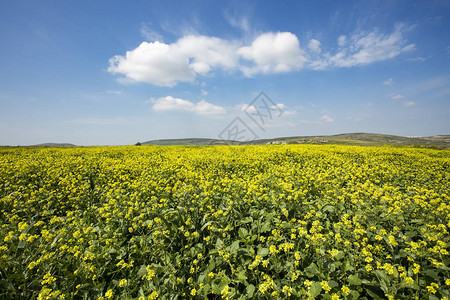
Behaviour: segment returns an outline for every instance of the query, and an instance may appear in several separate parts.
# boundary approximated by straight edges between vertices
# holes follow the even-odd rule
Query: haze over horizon
[[[295,1],[282,2],[258,1],[239,2],[179,1],[44,1],[6,0],[0,4],[0,145],[27,145],[51,142],[84,145],[120,145],[159,139],[192,138],[223,138],[222,134],[236,120],[258,138],[325,135],[353,132],[365,132],[409,136],[429,136],[450,133],[450,2],[436,1]],[[254,115],[263,104],[271,118]],[[263,91],[268,97],[251,102]]]

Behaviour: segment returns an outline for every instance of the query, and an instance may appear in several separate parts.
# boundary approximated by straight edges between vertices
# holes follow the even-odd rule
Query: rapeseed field
[[[279,146],[135,147],[41,148],[0,148],[0,299],[321,299],[448,299],[450,295],[450,151],[412,148],[293,145]]]

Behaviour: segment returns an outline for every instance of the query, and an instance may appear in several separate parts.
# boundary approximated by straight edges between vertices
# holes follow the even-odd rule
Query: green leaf
[[[386,274],[383,270],[375,270],[374,272],[379,280],[380,282],[384,282],[388,283],[389,281],[389,279]]]
[[[202,273],[198,278],[198,282],[200,283],[203,283],[206,276],[206,272]]]
[[[244,281],[247,280],[247,276],[245,274],[245,270],[243,270],[241,271],[237,273],[236,272],[236,276],[240,281]]]
[[[236,254],[238,249],[239,249],[239,241],[234,241],[230,247],[229,248],[229,252],[232,254]]]
[[[331,205],[327,205],[325,206],[321,209],[325,212],[333,212],[335,209],[335,207]]]
[[[224,242],[219,238],[218,237],[216,244],[216,248],[218,249],[222,249],[224,246]]]
[[[211,260],[207,268],[208,273],[214,270],[215,266],[215,264],[214,260]]]
[[[343,251],[339,251],[337,255],[335,257],[336,260],[342,260],[340,259],[344,258],[345,255]]]
[[[320,274],[319,270],[316,264],[315,263],[311,263],[305,270],[306,275],[311,278],[312,277]]]
[[[312,297],[314,298],[321,294],[322,288],[322,287],[320,282],[313,282],[310,288],[310,292]]]
[[[240,227],[238,231],[238,234],[240,238],[244,239],[248,234],[248,233],[247,229],[246,229],[242,227]]]
[[[21,249],[25,247],[26,243],[26,240],[20,240],[18,244],[17,248]]]
[[[360,293],[358,291],[352,290],[349,295],[352,297],[349,299],[358,299],[360,295]]]
[[[259,248],[258,251],[258,255],[259,255],[263,257],[267,256],[269,253],[269,249],[267,248]]]
[[[249,216],[250,217],[247,217],[241,220],[243,221],[240,222],[245,223],[252,223],[253,222],[253,218]]]
[[[349,284],[354,285],[361,285],[362,283],[361,279],[358,276],[354,275],[350,275],[348,278],[348,280]]]
[[[247,286],[246,291],[248,297],[251,298],[253,297],[255,290],[255,286],[251,284]]]
[[[144,297],[145,299],[145,295],[141,287],[139,290],[138,296],[139,294],[140,297]]]
[[[439,281],[438,271],[430,269],[426,270],[425,269],[422,273],[424,274],[435,281]]]
[[[229,282],[229,279],[225,277],[226,278],[223,278],[221,282],[217,285],[215,290],[214,291],[218,294],[222,293],[221,292]]]
[[[332,289],[339,286],[339,285],[336,281],[332,280],[328,281],[328,284]]]
[[[147,274],[146,265],[141,265],[141,266],[138,271],[137,273],[137,277],[140,278],[138,279],[143,278],[141,277]]]
[[[366,288],[365,290],[369,296],[373,299],[380,300],[384,299],[384,295],[380,294],[382,293],[377,293],[371,289],[370,288]]]
[[[271,231],[272,226],[271,225],[270,221],[267,221],[263,223],[261,227],[260,232],[264,233],[270,231]]]

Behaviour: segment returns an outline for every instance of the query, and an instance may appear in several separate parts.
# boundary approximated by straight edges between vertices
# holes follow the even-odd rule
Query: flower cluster
[[[174,295],[180,299],[303,299],[307,298],[340,299],[374,298],[403,299],[450,299],[450,150],[411,148],[295,145],[267,146],[161,147],[0,148],[0,263],[3,282],[1,294],[3,298],[51,299],[171,299]]]

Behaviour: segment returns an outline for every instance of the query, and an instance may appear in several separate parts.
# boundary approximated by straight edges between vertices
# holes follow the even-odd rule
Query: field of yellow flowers
[[[410,148],[293,145],[289,146],[134,147],[48,148],[0,148],[0,299],[253,299],[448,299],[450,294],[450,151]]]

